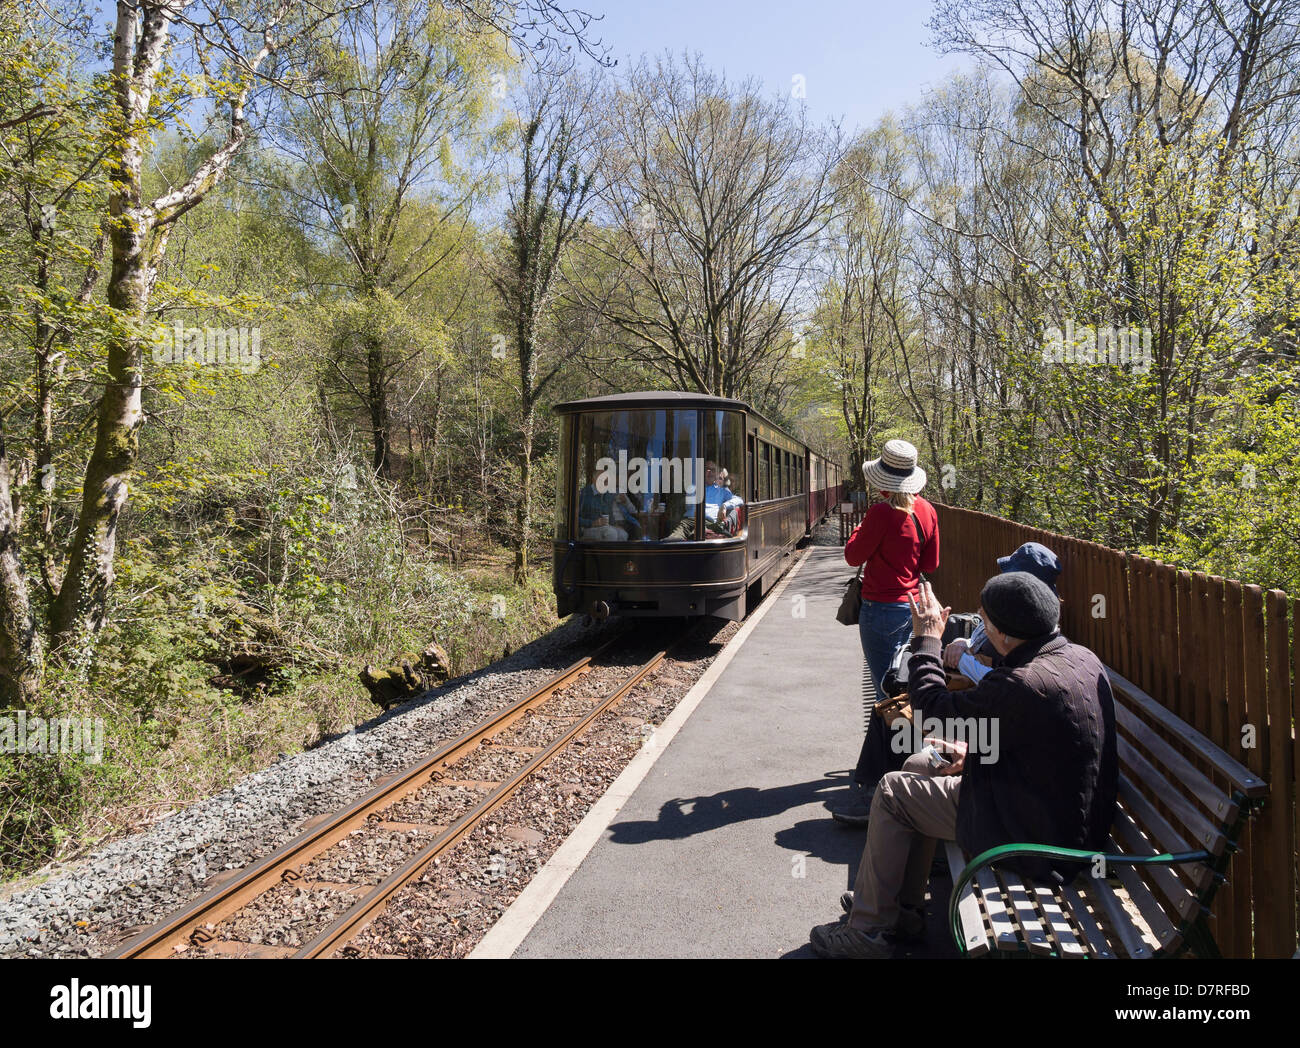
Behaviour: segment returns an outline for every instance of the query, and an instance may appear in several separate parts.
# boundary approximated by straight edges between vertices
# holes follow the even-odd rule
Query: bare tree
[[[611,140],[611,169],[603,199],[603,227],[593,231],[592,248],[605,256],[610,265],[593,268],[580,285],[581,298],[624,332],[647,366],[675,387],[727,396],[744,395],[763,385],[790,350],[794,317],[803,306],[797,298],[812,259],[814,243],[829,217],[829,173],[837,151],[787,99],[766,100],[752,81],[733,87],[693,57],[680,66],[667,58],[639,64],[610,103],[607,132]]]
[[[520,431],[518,490],[515,494],[515,576],[520,582],[527,576],[532,522],[533,454],[538,400],[564,363],[563,358],[553,353],[542,363],[542,331],[564,259],[594,205],[597,188],[599,118],[594,102],[599,82],[586,78],[542,74],[531,78],[519,99],[511,131],[520,166],[509,177],[505,242],[489,265],[489,276],[498,296],[517,360]]]
[[[819,339],[827,349],[832,381],[838,395],[840,412],[848,437],[851,462],[861,463],[875,444],[881,423],[880,383],[889,362],[896,356],[900,313],[912,309],[907,255],[909,231],[907,206],[909,169],[902,134],[892,119],[887,119],[853,142],[834,173],[836,213],[826,233],[829,272],[821,289],[817,320]]]

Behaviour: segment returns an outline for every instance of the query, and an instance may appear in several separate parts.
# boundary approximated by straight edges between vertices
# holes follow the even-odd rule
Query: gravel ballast
[[[443,741],[456,737],[494,711],[515,701],[588,651],[616,626],[584,627],[576,616],[539,640],[487,668],[454,681],[340,736],[242,779],[231,788],[169,816],[143,832],[110,842],[75,864],[47,868],[36,886],[28,879],[0,902],[0,957],[86,957],[107,954],[140,930],[210,889],[221,874],[244,867],[293,839],[310,818],[340,809],[371,790],[376,779],[408,767]]]

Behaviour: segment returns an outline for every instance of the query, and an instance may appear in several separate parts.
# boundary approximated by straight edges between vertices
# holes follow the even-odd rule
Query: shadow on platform
[[[619,844],[637,844],[660,840],[677,840],[749,820],[768,818],[821,800],[829,808],[841,800],[840,791],[846,787],[850,773],[846,770],[829,773],[820,779],[773,788],[738,787],[710,795],[673,799],[662,803],[658,819],[616,822],[611,828],[611,842]],[[792,844],[798,850],[810,850]],[[826,821],[836,827],[828,816]]]

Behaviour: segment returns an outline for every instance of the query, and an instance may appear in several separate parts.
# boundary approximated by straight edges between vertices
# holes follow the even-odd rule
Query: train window
[[[573,538],[601,542],[696,540],[698,536],[697,508],[705,481],[699,436],[699,413],[695,411],[643,410],[586,413],[576,417],[576,444],[568,494],[577,496]]]
[[[763,501],[770,498],[770,483],[771,447],[765,442],[759,440],[757,501]]]
[[[787,450],[782,449],[780,453],[781,455],[781,466],[782,496],[787,497],[791,494],[790,473],[790,456]]]
[[[747,437],[747,479],[749,487],[749,496],[751,502],[757,501],[757,473],[755,443],[755,435],[751,432]]]
[[[704,538],[732,538],[745,534],[746,524],[745,500],[743,494],[746,490],[746,466],[744,453],[744,416],[734,411],[704,411],[704,460],[705,482],[704,513]]]
[[[563,541],[569,538],[571,501],[569,479],[572,475],[572,448],[574,425],[574,415],[563,415],[561,425],[559,481],[557,485],[556,513],[555,518],[555,536]]]

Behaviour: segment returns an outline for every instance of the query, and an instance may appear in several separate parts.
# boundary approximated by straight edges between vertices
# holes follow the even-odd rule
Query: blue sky
[[[643,53],[699,51],[709,66],[738,81],[753,74],[772,91],[790,91],[794,75],[804,76],[809,114],[818,121],[842,117],[846,131],[872,124],[883,114],[920,100],[926,88],[941,82],[949,72],[969,66],[968,56],[940,56],[928,46],[930,3],[925,0],[859,0],[631,0],[572,0],[564,6],[576,6],[605,18],[592,27],[622,66]]]

